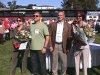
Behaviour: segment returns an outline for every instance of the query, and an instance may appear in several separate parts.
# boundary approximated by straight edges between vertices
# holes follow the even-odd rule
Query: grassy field
[[[6,42],[5,43],[4,45],[0,45],[0,75],[9,75],[10,71],[11,62],[12,50],[12,44],[11,40]],[[92,69],[88,69],[88,75],[100,75],[100,67],[99,66],[97,67],[93,67]],[[16,70],[16,74],[14,75],[21,75],[21,60],[19,60],[18,65]],[[75,69],[73,68],[68,68],[67,73],[67,75],[74,75]],[[30,69],[31,71],[30,65],[31,67],[30,62],[30,56],[28,59],[28,66],[27,75],[31,75]],[[100,41],[100,34],[96,35],[96,38],[95,43],[98,43],[99,45]],[[80,75],[82,75],[82,71],[80,71]],[[50,74],[48,73],[48,75],[52,75]]]

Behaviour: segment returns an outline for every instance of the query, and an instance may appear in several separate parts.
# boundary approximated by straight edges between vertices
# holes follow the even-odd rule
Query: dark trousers
[[[3,44],[3,34],[0,34],[0,43]]]
[[[6,33],[5,36],[5,40],[10,40],[10,32],[8,33]]]
[[[46,75],[46,55],[41,53],[41,50],[30,50],[31,61],[32,69],[32,73],[35,75],[39,74],[38,73],[38,69],[40,71],[40,75]]]

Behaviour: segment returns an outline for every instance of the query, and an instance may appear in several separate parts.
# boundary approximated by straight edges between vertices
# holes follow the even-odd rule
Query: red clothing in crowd
[[[5,29],[9,29],[10,27],[10,22],[8,21],[4,21],[4,23]]]
[[[53,20],[50,20],[49,23],[50,25],[53,24]]]

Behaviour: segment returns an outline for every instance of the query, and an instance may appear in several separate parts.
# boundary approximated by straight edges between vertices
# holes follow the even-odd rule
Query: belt
[[[62,44],[62,42],[54,42],[57,44]]]

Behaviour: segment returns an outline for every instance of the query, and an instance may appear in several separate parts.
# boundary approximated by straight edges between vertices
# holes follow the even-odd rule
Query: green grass
[[[100,33],[98,33],[95,38],[95,40],[96,38],[95,43],[100,44]]]
[[[0,45],[0,75],[9,75],[10,73],[11,60],[12,52],[12,44],[11,40],[6,42],[5,41],[4,45]],[[88,75],[100,75],[100,67],[99,66],[97,67],[93,67],[92,69],[88,69]],[[22,75],[21,72],[21,68],[20,70],[21,64],[20,65],[21,61],[17,62],[19,63],[17,69],[16,70],[16,74],[14,75]],[[67,75],[74,75],[75,69],[73,68],[68,68],[67,73]],[[30,71],[31,67],[30,69],[31,66],[30,63],[30,59],[28,59],[28,66],[27,75],[31,75]],[[100,34],[97,34],[96,37],[95,43],[96,43],[100,44]],[[80,71],[80,75],[82,75],[82,71]],[[47,74],[50,75],[52,74]]]

